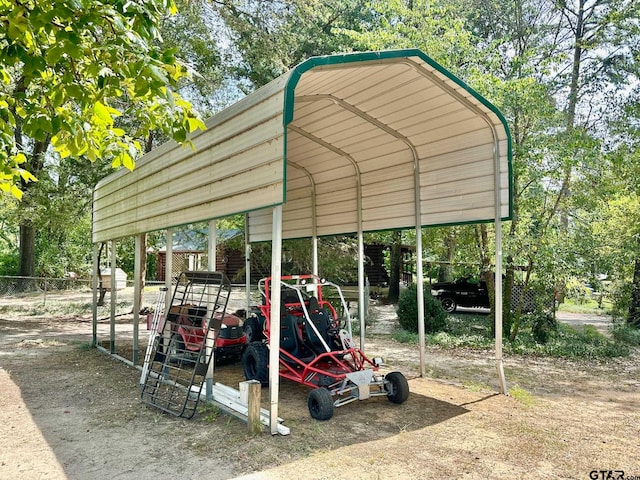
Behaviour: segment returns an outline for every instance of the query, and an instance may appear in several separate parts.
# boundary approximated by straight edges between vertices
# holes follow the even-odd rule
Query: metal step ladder
[[[205,271],[186,271],[180,275],[174,289],[169,309],[154,323],[150,338],[140,383],[142,387],[141,396],[142,401],[167,413],[184,418],[192,418],[196,411],[206,376],[214,356],[215,335],[219,332],[231,292],[231,285],[227,277],[221,272]]]

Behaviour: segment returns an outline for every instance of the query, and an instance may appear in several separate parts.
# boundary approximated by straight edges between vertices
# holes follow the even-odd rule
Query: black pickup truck
[[[431,285],[431,294],[440,301],[444,310],[450,313],[455,311],[457,307],[482,307],[489,308],[490,306],[487,288],[485,281],[474,281],[469,277],[465,277],[452,282],[446,282],[436,283]]]

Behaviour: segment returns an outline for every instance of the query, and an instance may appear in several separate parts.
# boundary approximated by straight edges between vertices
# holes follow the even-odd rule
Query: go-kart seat
[[[320,308],[317,298],[313,296],[309,298],[309,319],[317,329],[321,337],[329,347],[331,350],[332,346],[332,342],[328,332],[331,323],[328,315],[324,310]],[[305,334],[310,344],[316,353],[323,353],[327,351],[320,338],[308,321],[304,323]]]
[[[280,348],[286,351],[295,357],[305,362],[308,362],[315,358],[315,354],[303,345],[301,340],[299,337],[298,320],[293,314],[286,314],[281,318],[280,333]],[[292,360],[285,355],[281,354],[281,358],[286,361],[291,362]]]

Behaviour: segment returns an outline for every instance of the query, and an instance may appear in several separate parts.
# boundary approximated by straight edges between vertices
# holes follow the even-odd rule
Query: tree
[[[176,58],[176,50],[163,50],[158,26],[163,16],[176,11],[173,0],[136,0],[129,2],[86,0],[0,0],[0,189],[24,201],[19,208],[26,211],[35,208],[34,199],[26,195],[51,158],[51,147],[60,158],[74,157],[90,161],[107,160],[114,167],[134,168],[135,160],[144,150],[141,141],[157,130],[180,142],[186,141],[188,132],[205,126],[189,103],[175,93],[178,83],[191,75],[187,67]],[[33,275],[35,270],[35,226],[28,215],[22,215],[20,227],[20,275]],[[129,130],[123,128],[125,117]]]
[[[252,2],[233,0],[220,0],[212,3],[230,31],[231,48],[230,57],[231,71],[241,82],[241,88],[246,91],[250,91],[267,83],[309,57],[353,50],[353,41],[344,31],[358,28],[362,19],[368,17],[370,10],[365,0],[286,0],[274,2],[269,0],[259,0]]]

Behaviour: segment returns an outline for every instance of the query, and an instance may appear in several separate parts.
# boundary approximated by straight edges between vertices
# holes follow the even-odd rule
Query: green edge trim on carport
[[[371,52],[362,52],[334,55],[311,57],[294,68],[290,73],[284,89],[283,121],[284,131],[284,176],[284,198],[286,203],[287,125],[293,121],[295,94],[295,89],[302,75],[315,67],[322,66],[400,58],[413,57],[418,57],[462,88],[470,94],[498,117],[506,133],[507,141],[508,189],[509,194],[508,203],[508,215],[501,220],[511,220],[513,215],[513,177],[512,154],[512,139],[508,123],[498,108],[467,84],[444,67],[418,49],[401,49],[399,50],[391,50]],[[422,225],[426,227],[431,225]]]

